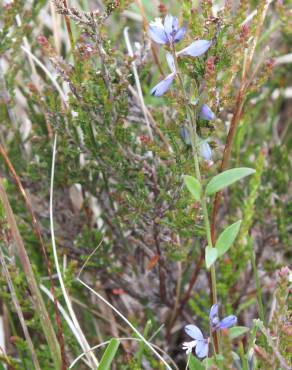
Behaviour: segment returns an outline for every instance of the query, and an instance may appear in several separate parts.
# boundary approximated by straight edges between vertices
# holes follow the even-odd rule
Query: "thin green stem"
[[[192,353],[188,354],[187,361],[186,365],[185,370],[188,370],[190,361],[191,354]]]
[[[262,322],[264,323],[265,321],[265,317],[264,308],[262,300],[262,291],[260,281],[258,274],[255,255],[252,244],[252,239],[250,238],[248,242],[250,250],[251,261],[254,274],[255,278],[257,294],[257,299],[259,311],[259,315]]]
[[[176,75],[178,79],[179,83],[185,102],[188,121],[188,129],[190,134],[192,150],[195,168],[195,174],[200,183],[202,182],[199,162],[198,153],[198,139],[197,132],[196,115],[196,110],[189,106],[189,102],[180,71],[176,54],[174,47],[173,46],[172,53],[176,69]],[[209,246],[213,247],[208,211],[207,206],[207,202],[205,194],[203,193],[200,200],[203,213],[207,242]],[[211,275],[212,303],[213,304],[217,303],[217,298],[216,275],[215,267],[213,264],[210,269]],[[215,331],[214,337],[216,352],[218,352],[219,345],[218,341],[218,337]]]

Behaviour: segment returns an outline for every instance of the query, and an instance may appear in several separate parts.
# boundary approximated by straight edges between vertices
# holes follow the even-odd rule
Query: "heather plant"
[[[288,266],[291,260],[291,204],[290,200],[291,150],[291,7],[288,1],[145,1],[35,1],[2,1],[0,16],[0,215],[1,311],[0,366],[4,369],[223,369],[291,369],[291,271]]]

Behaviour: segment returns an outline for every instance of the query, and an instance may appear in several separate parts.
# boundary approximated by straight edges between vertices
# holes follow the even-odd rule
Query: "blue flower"
[[[211,308],[209,316],[210,324],[212,331],[216,331],[220,329],[225,329],[230,327],[236,324],[237,322],[237,318],[235,315],[231,315],[224,318],[225,319],[220,320],[218,314],[218,304],[214,304]]]
[[[186,27],[179,27],[178,22],[178,18],[171,15],[166,15],[163,24],[161,18],[157,18],[149,24],[149,35],[153,41],[159,44],[168,44],[172,45],[182,40],[186,32]],[[199,56],[203,54],[208,50],[212,43],[211,41],[207,40],[197,40],[192,43],[188,46],[175,54],[178,56],[188,55],[189,56],[195,57]]]
[[[167,15],[164,20],[163,24],[161,18],[157,18],[149,24],[149,34],[153,41],[159,44],[168,44],[172,45],[181,40],[184,36],[186,32],[186,28],[182,27],[180,29],[178,22],[178,18],[171,15]],[[150,91],[153,96],[160,97],[168,90],[174,79],[176,74],[175,64],[172,56],[168,53],[166,57],[170,68],[172,73],[167,76],[166,78],[161,81]],[[187,47],[180,51],[175,54],[179,56],[187,55],[195,57],[199,56],[206,52],[209,48],[213,42],[206,40],[197,40]]]
[[[192,339],[193,337],[194,341],[188,342],[183,343],[183,349],[186,350],[186,354],[190,354],[195,346],[195,350],[196,354],[199,358],[203,358],[207,356],[208,355],[209,347],[209,340],[204,338],[202,333],[200,329],[197,326],[193,325],[188,325],[185,327],[185,331]]]
[[[167,53],[166,56],[167,62],[171,72],[166,78],[161,81],[155,86],[150,90],[151,95],[158,97],[162,96],[169,88],[172,83],[174,79],[176,74],[176,70],[174,61],[173,56],[169,53]]]
[[[210,161],[212,158],[212,151],[210,146],[206,140],[202,140],[200,146],[200,153],[201,157],[202,157],[206,160]]]
[[[186,127],[185,128],[184,126],[180,128],[180,134],[182,138],[186,145],[191,145],[191,139],[189,131]]]
[[[183,27],[179,28],[178,23],[178,18],[171,15],[167,15],[164,20],[163,24],[161,18],[156,18],[155,21],[149,24],[149,34],[153,41],[160,44],[173,44],[180,41],[184,36],[187,29]]]
[[[199,139],[199,152],[200,156],[206,160],[209,160],[209,162],[212,158],[212,150],[210,146],[207,141],[208,140]],[[190,134],[188,128],[187,128],[183,126],[183,127],[180,128],[180,134],[182,138],[186,145],[191,145],[191,139]]]
[[[200,117],[200,118],[204,119],[208,121],[215,119],[215,115],[209,107],[208,105],[204,104],[203,104],[201,108]]]
[[[186,350],[186,354],[190,354],[194,347],[197,357],[202,358],[208,356],[209,348],[209,338],[205,339],[201,331],[197,326],[193,325],[186,325],[185,328],[185,333],[195,340],[183,343],[183,349]],[[210,310],[209,316],[210,328],[212,332],[219,330],[228,328],[236,324],[237,320],[236,316],[232,315],[226,317],[222,320],[219,319],[218,312],[218,304],[214,304]]]

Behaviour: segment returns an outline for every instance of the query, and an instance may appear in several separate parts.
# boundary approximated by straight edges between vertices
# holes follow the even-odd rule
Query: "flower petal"
[[[214,320],[218,319],[218,305],[217,303],[213,305],[212,306],[210,310],[209,317],[211,323],[213,324],[213,320],[216,319]]]
[[[171,73],[173,74],[168,75],[165,79],[161,81],[154,87],[150,90],[151,95],[158,97],[162,96],[169,88],[175,76],[175,73]]]
[[[170,69],[172,73],[176,73],[176,69],[174,59],[172,55],[173,54],[167,53],[166,56],[167,62]]]
[[[164,44],[168,42],[168,39],[166,34],[165,33],[164,29],[159,27],[160,26],[149,26],[149,35],[153,41],[154,41],[159,44]]]
[[[215,119],[215,115],[209,107],[208,105],[204,104],[203,104],[201,108],[200,116],[201,118],[209,121]]]
[[[237,317],[235,315],[231,315],[226,317],[218,323],[217,328],[220,329],[225,329],[230,327],[236,324],[237,322]]]
[[[160,17],[156,17],[153,22],[152,20],[149,24],[149,26],[156,26],[160,28],[164,29],[164,26],[161,18]]]
[[[208,50],[212,43],[211,41],[205,40],[198,40],[194,42],[187,47],[177,53],[178,56],[183,55],[188,55],[194,57],[195,57],[199,56],[203,54]]]
[[[196,346],[197,342],[196,340],[194,341],[188,342],[184,342],[182,346],[182,349],[186,351],[186,354],[190,354],[191,353],[193,348]]]
[[[197,357],[202,358],[207,357],[209,348],[209,344],[207,339],[203,339],[205,340],[197,341],[195,352],[196,352]]]
[[[197,326],[193,325],[188,325],[184,327],[186,334],[190,336],[192,338],[201,341],[204,339],[201,331]]]
[[[173,40],[174,42],[178,42],[182,40],[186,32],[186,28],[184,27],[181,28],[180,27],[174,36]]]
[[[212,158],[212,151],[210,146],[207,141],[203,141],[200,146],[200,154],[205,160],[209,160],[209,162]],[[213,322],[215,322],[216,320],[216,318],[214,316]],[[217,322],[219,321],[218,316],[217,318]]]
[[[182,138],[186,145],[191,145],[191,138],[189,132],[189,130],[185,127],[181,127],[180,130],[180,134]]]
[[[176,31],[178,27],[178,18],[175,17],[169,14],[167,15],[166,16],[164,22],[164,28],[167,35],[169,39],[171,38],[173,31],[177,32]]]

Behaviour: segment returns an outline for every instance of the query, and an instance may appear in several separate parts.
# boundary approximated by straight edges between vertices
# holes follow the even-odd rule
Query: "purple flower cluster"
[[[176,43],[182,40],[186,32],[186,27],[179,27],[178,18],[171,15],[167,15],[164,20],[164,22],[162,22],[161,18],[156,18],[155,21],[150,23],[149,28],[149,34],[153,41],[159,44],[166,44],[172,47]],[[166,58],[170,73],[161,81],[150,90],[152,96],[161,97],[170,87],[177,74],[176,66],[173,55],[168,52],[166,54]],[[199,56],[206,52],[211,45],[211,41],[205,40],[197,40],[185,48],[175,54],[177,57],[186,55],[194,57]],[[203,104],[200,111],[199,118],[209,121],[215,119],[215,115],[209,107],[205,104]],[[212,157],[212,152],[210,146],[206,141],[202,141],[200,148],[200,153],[203,158],[210,161]],[[181,128],[181,134],[187,145],[190,145],[191,141],[189,133],[186,128]]]
[[[193,348],[195,348],[196,355],[200,358],[203,358],[207,356],[209,351],[209,338],[204,338],[202,332],[197,326],[193,325],[186,325],[185,328],[185,332],[194,340],[192,341],[183,343],[183,348],[187,354],[191,353]],[[218,330],[225,329],[229,328],[237,323],[237,317],[233,315],[228,316],[220,320],[218,314],[218,304],[214,304],[211,308],[209,315],[210,330],[213,332]]]
[[[159,44],[167,44],[171,46],[178,42],[182,40],[186,32],[186,27],[179,27],[178,18],[168,14],[165,18],[163,24],[161,18],[156,18],[155,21],[150,23],[149,28],[149,34],[153,41]],[[151,90],[151,94],[158,97],[162,96],[169,88],[175,77],[177,73],[172,55],[168,53],[166,56],[167,60],[171,73],[164,79],[160,82]],[[180,51],[176,53],[176,56],[186,56],[184,55],[195,57],[199,56],[205,53],[210,47],[212,42],[207,40],[197,40],[192,43],[188,46]]]

